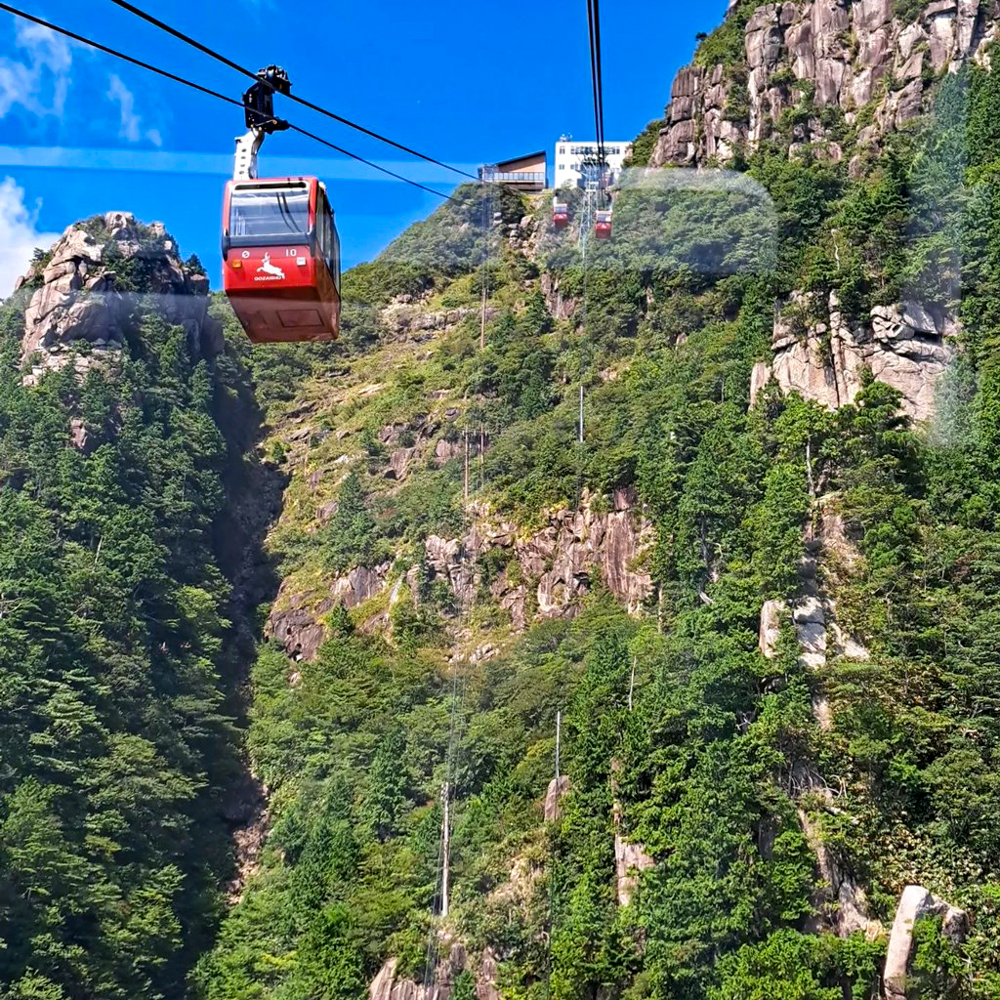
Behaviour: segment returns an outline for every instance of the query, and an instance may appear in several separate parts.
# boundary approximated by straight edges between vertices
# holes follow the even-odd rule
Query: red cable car
[[[227,183],[224,206],[222,249],[225,292],[248,336],[254,343],[317,341],[328,341],[338,338],[340,321],[340,242],[325,187],[317,178],[298,177],[294,178],[233,180]]]
[[[567,203],[554,201],[552,221],[555,229],[560,230],[564,228],[568,225],[569,217],[569,208]]]
[[[612,228],[612,211],[610,210],[597,210],[595,213],[595,238],[603,240],[610,239]]]

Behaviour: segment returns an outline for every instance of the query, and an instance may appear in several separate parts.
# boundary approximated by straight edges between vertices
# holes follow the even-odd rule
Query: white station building
[[[583,160],[597,157],[597,141],[578,141],[564,134],[556,144],[553,184],[554,188],[571,187],[581,187],[583,183]],[[610,175],[610,182],[614,185],[620,174],[623,162],[631,152],[632,145],[631,141],[620,141],[606,140],[604,145],[605,155]]]

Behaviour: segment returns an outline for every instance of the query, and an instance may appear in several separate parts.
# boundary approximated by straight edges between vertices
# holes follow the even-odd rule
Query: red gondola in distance
[[[599,210],[595,212],[595,238],[605,240],[610,239],[612,230],[612,210]]]
[[[552,218],[553,226],[558,230],[565,228],[568,224],[569,218],[569,208],[567,203],[554,201],[553,206],[553,214]]]
[[[225,291],[250,340],[256,343],[327,341],[338,338],[340,321],[340,249],[339,238],[324,185],[314,177],[232,180],[226,184],[222,247]]]

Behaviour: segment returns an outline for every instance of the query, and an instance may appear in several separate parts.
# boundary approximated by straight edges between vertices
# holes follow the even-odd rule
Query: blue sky
[[[585,0],[560,0],[539,4],[472,4],[449,0],[420,5],[394,0],[292,4],[271,0],[205,1],[199,5],[177,0],[147,0],[145,6],[161,18],[252,69],[275,62],[287,68],[295,93],[447,162],[467,167],[546,147],[549,154],[562,131],[584,140],[594,132]],[[231,166],[233,139],[243,126],[239,110],[77,44],[54,39],[0,11],[0,296],[6,294],[29,249],[81,217],[114,209],[133,211],[140,219],[164,221],[186,253],[198,253],[216,284],[221,190]],[[650,119],[661,116],[673,75],[691,56],[696,32],[713,28],[723,17],[726,0],[702,3],[606,0],[602,12],[605,130],[608,139],[631,139]],[[315,173],[328,182],[348,265],[370,258],[411,222],[430,213],[437,198],[370,172],[301,136],[287,133],[269,138],[262,154],[262,174]],[[246,83],[242,77],[103,0],[18,0],[25,10],[238,98]],[[402,162],[399,152],[294,104],[282,102],[278,113],[356,153],[447,191],[450,176],[420,161]]]

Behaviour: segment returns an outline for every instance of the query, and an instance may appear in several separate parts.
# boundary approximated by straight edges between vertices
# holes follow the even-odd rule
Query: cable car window
[[[332,214],[329,219],[331,238],[331,249],[329,259],[329,269],[339,295],[341,286],[341,255],[339,235]]]
[[[236,190],[231,195],[230,218],[230,236],[274,237],[308,233],[309,228],[309,192],[306,187],[292,189]]]

